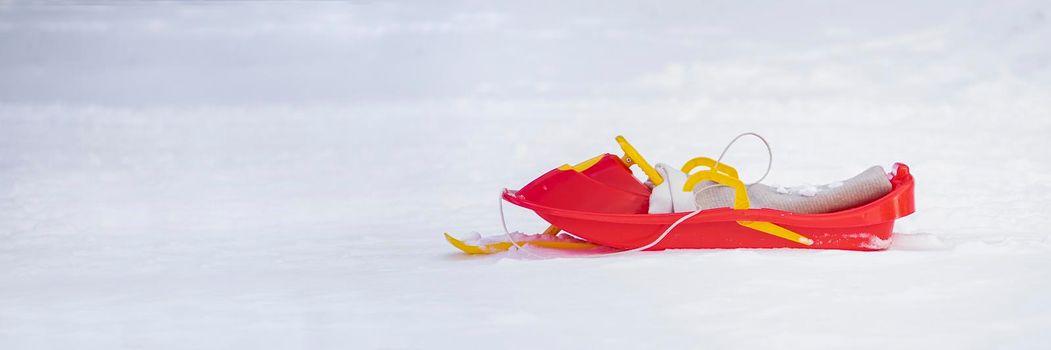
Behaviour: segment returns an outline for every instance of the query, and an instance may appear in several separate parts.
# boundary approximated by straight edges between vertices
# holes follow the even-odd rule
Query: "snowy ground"
[[[0,349],[224,348],[571,348],[765,348],[966,349],[1051,347],[1051,140],[1051,5],[1034,2],[881,2],[877,4],[774,3],[640,4],[624,3],[413,4],[357,3],[49,3],[0,1]],[[874,253],[792,250],[667,251],[606,258],[533,260],[514,255],[467,257],[445,244],[440,233],[500,233],[496,199],[501,187],[516,188],[553,167],[617,149],[612,137],[622,132],[649,158],[675,164],[699,154],[715,155],[731,137],[746,130],[762,133],[774,146],[774,169],[766,184],[822,183],[848,177],[873,164],[908,163],[917,178],[917,214],[900,222],[892,249]],[[766,154],[753,142],[742,142],[728,157],[746,176],[762,174]],[[509,225],[530,233],[545,226],[525,209],[509,208]]]

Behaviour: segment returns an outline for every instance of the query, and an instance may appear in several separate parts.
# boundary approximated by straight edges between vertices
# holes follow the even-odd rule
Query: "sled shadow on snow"
[[[822,254],[824,252],[834,252],[846,254],[880,254],[881,251],[818,250],[782,249],[751,249],[747,248],[725,249],[670,249],[661,251],[629,252],[620,253],[620,251],[610,248],[601,248],[579,251],[570,251],[529,247],[518,250],[513,250],[490,254],[467,254],[460,252],[451,252],[441,255],[441,259],[449,261],[470,261],[495,263],[503,259],[522,260],[543,260],[618,257],[635,255],[640,256],[650,256],[663,254],[679,256],[684,254],[697,255],[715,254],[733,252],[748,252],[772,255]],[[929,233],[895,233],[887,251],[944,251],[953,249],[953,245],[945,242],[936,235]]]

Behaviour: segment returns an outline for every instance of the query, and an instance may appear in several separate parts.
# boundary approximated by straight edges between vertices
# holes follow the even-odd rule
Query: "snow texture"
[[[291,349],[552,348],[975,349],[1045,349],[1051,347],[1051,214],[1051,9],[1046,2],[963,1],[921,2],[579,2],[443,3],[129,2],[0,2],[0,349]],[[554,167],[618,150],[612,137],[623,133],[651,160],[677,164],[698,155],[715,156],[731,138],[743,131],[757,131],[772,143],[775,160],[767,183],[828,183],[875,164],[907,163],[916,177],[917,213],[896,225],[897,236],[885,252],[790,250],[677,250],[588,259],[534,259],[520,252],[480,257],[459,255],[440,234],[502,233],[496,201],[502,187],[517,188]],[[766,169],[766,154],[759,143],[740,142],[725,157],[750,183]],[[506,207],[510,230],[540,233],[547,225],[525,209]]]

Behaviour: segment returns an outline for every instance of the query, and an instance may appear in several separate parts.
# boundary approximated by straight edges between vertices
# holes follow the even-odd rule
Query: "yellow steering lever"
[[[615,139],[625,153],[622,159],[629,167],[634,164],[639,166],[642,171],[646,174],[648,178],[655,186],[663,183],[664,179],[645,159],[623,136],[619,135]]]

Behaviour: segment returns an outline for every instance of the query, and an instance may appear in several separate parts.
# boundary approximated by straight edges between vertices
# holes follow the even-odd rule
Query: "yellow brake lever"
[[[655,186],[663,183],[664,179],[626,139],[623,136],[619,135],[615,139],[625,153],[623,160],[629,167],[634,164],[639,166],[642,171],[646,174],[648,178]]]

